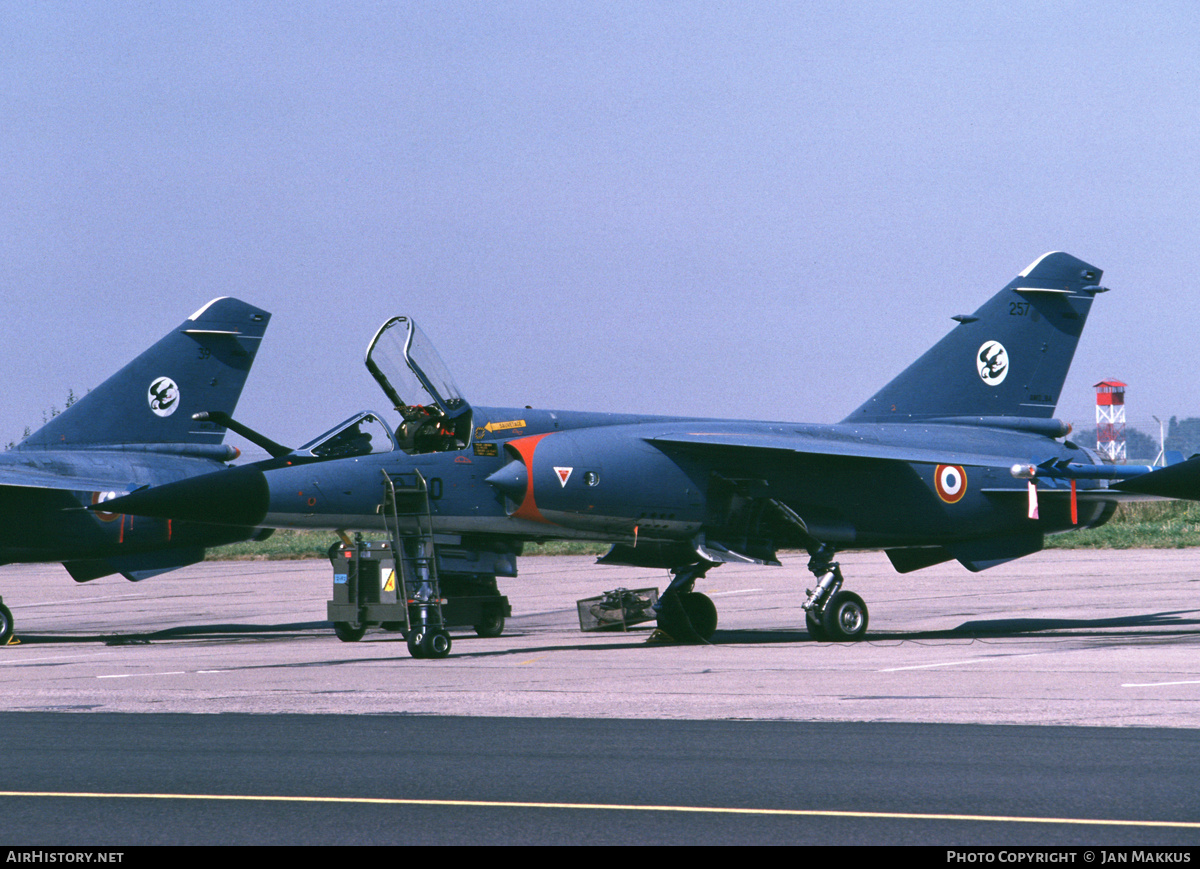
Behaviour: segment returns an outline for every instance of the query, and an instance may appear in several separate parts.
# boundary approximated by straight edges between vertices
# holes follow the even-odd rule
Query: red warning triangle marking
[[[573,471],[573,467],[554,467],[555,472],[559,478],[561,486],[565,488],[567,482]]]

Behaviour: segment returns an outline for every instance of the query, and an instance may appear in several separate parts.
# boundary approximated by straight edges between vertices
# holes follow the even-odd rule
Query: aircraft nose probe
[[[266,476],[258,469],[251,466],[223,470],[159,486],[137,490],[127,495],[90,506],[90,511],[101,507],[104,512],[120,513],[208,524],[257,526],[265,519],[270,501],[270,492]]]

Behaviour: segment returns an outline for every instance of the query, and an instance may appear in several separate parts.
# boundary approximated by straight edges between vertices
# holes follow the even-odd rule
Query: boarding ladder
[[[384,469],[384,500],[381,511],[386,529],[392,543],[397,574],[401,584],[400,591],[406,604],[404,629],[410,652],[416,657],[443,657],[449,652],[450,642],[443,611],[444,600],[441,594],[428,483],[420,471],[415,469],[410,473],[390,475]]]

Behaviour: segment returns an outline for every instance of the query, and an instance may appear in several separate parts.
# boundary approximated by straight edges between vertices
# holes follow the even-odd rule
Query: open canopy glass
[[[380,327],[367,349],[366,365],[396,409],[406,416],[405,408],[437,406],[447,420],[456,420],[470,411],[470,406],[463,398],[436,350],[412,319],[404,317],[393,317]]]

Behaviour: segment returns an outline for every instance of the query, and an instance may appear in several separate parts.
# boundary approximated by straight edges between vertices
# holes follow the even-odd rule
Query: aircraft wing
[[[709,452],[726,452],[742,450],[772,451],[803,455],[830,456],[934,464],[950,464],[968,466],[995,466],[997,457],[993,454],[980,454],[963,451],[877,443],[860,439],[835,437],[791,431],[769,432],[730,432],[697,430],[693,432],[674,433],[647,438],[648,442],[660,448],[678,447]]]
[[[798,432],[761,433],[749,432],[710,432],[697,431],[646,438],[649,442],[661,448],[681,447],[709,453],[751,450],[814,456],[856,458],[885,461],[984,467],[995,467],[997,459],[996,455],[843,439]],[[1200,500],[1200,455],[1183,463],[1105,486],[1079,487],[1074,497],[1081,501],[1134,502],[1162,499]],[[1012,487],[991,487],[980,490],[988,496],[1029,497],[1025,483],[1015,481]],[[1043,496],[1071,495],[1069,487],[1060,480],[1053,481],[1038,479],[1038,492]]]
[[[129,488],[129,481],[91,476],[66,475],[48,470],[24,465],[0,465],[0,488],[6,487],[61,490],[66,491],[123,491]]]

